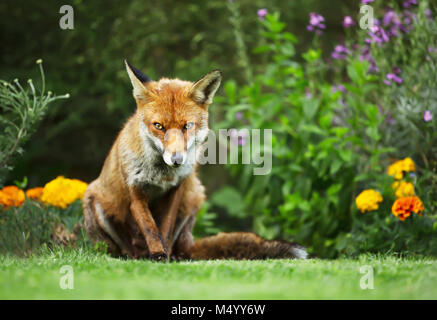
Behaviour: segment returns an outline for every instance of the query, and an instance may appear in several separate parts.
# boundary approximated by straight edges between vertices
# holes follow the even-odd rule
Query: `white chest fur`
[[[143,155],[137,156],[132,153],[125,152],[125,162],[127,165],[127,176],[128,184],[143,187],[152,186],[157,187],[164,192],[177,185],[191,173],[194,168],[193,164],[189,162],[185,163],[178,167],[168,167],[162,159],[161,155],[157,154],[155,150],[150,150],[151,154],[144,153]]]

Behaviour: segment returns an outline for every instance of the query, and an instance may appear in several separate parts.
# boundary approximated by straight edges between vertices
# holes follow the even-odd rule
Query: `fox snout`
[[[171,157],[171,161],[173,164],[174,165],[178,165],[182,164],[184,159],[183,160],[183,155],[179,153],[175,152],[177,153],[174,153]]]
[[[182,164],[186,161],[186,144],[185,140],[184,135],[180,130],[175,129],[171,129],[166,131],[164,139],[164,146],[163,159],[166,164],[170,166],[178,166]]]
[[[163,154],[163,159],[166,164],[173,167],[174,166],[179,166],[185,162],[186,158],[186,154],[184,151],[183,153],[177,152],[173,152],[166,150],[165,150]]]

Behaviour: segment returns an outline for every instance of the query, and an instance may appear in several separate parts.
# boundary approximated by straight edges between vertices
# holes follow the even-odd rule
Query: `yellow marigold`
[[[35,200],[40,200],[43,192],[43,187],[36,187],[27,190],[26,193],[27,198]]]
[[[371,211],[376,210],[379,208],[378,204],[384,200],[379,192],[372,189],[368,189],[361,192],[356,198],[356,205],[359,210],[363,213],[367,211]]]
[[[44,186],[43,193],[41,199],[44,203],[65,209],[69,205],[75,201],[82,198],[88,186],[85,182],[75,179],[68,179],[62,176],[60,176],[55,179],[51,181]]]
[[[405,197],[397,199],[394,203],[392,207],[392,211],[393,215],[403,221],[410,216],[412,212],[417,213],[415,214],[421,215],[424,208],[422,201],[416,196],[413,196],[409,197]]]
[[[0,204],[3,208],[12,207],[17,207],[22,205],[25,199],[24,191],[15,186],[5,186],[4,188],[0,190]]]
[[[414,191],[414,186],[412,183],[404,181],[397,181],[393,183],[392,187],[396,190],[395,193],[396,198],[398,198],[414,196],[415,192]]]
[[[397,161],[388,167],[387,171],[389,176],[393,176],[397,180],[401,180],[403,177],[404,172],[416,171],[415,170],[415,165],[412,159],[408,157],[404,159]]]

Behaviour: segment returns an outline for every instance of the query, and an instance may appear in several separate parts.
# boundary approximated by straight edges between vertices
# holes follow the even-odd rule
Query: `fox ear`
[[[222,77],[221,71],[215,70],[207,74],[199,80],[195,82],[190,90],[190,97],[196,102],[203,105],[206,104],[211,104],[214,96],[220,85]]]
[[[132,84],[133,88],[133,95],[135,99],[141,100],[145,98],[145,95],[147,91],[146,86],[145,88],[144,83],[151,81],[151,79],[134,67],[126,60],[125,61],[126,69]]]

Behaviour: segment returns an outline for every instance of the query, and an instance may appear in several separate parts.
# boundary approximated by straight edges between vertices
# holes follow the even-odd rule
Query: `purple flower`
[[[354,26],[355,24],[354,20],[349,16],[345,16],[343,21],[342,23],[343,27],[348,28]]]
[[[312,32],[314,31],[317,35],[321,35],[322,34],[322,30],[326,28],[326,26],[323,22],[325,21],[324,17],[319,14],[313,12],[309,14],[310,18],[309,25],[306,27],[308,31]]]
[[[403,82],[403,79],[395,74],[394,73],[390,73],[386,75],[386,78],[390,80],[392,80],[399,84]]]
[[[243,117],[243,113],[242,112],[238,112],[235,114],[235,118],[238,120],[241,120]]]
[[[417,5],[417,0],[408,0],[404,1],[403,6],[406,8],[408,8],[412,5]]]
[[[366,44],[363,48],[359,57],[360,61],[368,61],[370,64],[368,72],[371,73],[377,73],[379,70],[377,66],[376,65],[375,59],[370,55],[370,47],[367,45]]]
[[[267,9],[263,8],[261,10],[260,8],[257,12],[257,14],[260,20],[264,20],[266,15],[268,14],[268,13]]]
[[[428,46],[428,50],[430,54],[431,53],[437,52],[437,48],[434,48],[430,46],[429,48]]]
[[[366,4],[371,3],[375,0],[362,0],[362,4]]]
[[[378,104],[377,106],[380,114],[383,114],[381,115],[385,116],[385,120],[387,124],[392,125],[395,123],[395,120],[393,119],[389,110],[384,110],[383,106],[382,106]]]
[[[427,18],[432,19],[432,13],[431,9],[427,8],[425,11],[425,16],[426,14]]]
[[[426,110],[424,114],[424,121],[427,122],[431,121],[433,117],[430,111],[428,110]]]
[[[306,88],[305,92],[305,96],[307,99],[311,99],[313,96],[309,88]]]
[[[408,10],[405,10],[403,13],[402,22],[404,23],[400,25],[399,28],[401,31],[408,32],[412,30],[413,29],[413,25],[412,22],[416,20],[417,20],[417,15],[414,13]]]
[[[340,84],[338,85],[333,85],[331,88],[331,93],[334,93],[340,91],[338,92],[343,92],[343,93],[347,91],[347,90],[344,85]]]
[[[389,40],[389,36],[384,29],[380,26],[375,24],[371,29],[369,33],[368,33],[370,37],[365,40],[365,42],[369,44],[374,43],[378,43],[380,44],[384,42],[388,42]]]
[[[386,85],[390,85],[392,82],[393,81],[399,84],[403,82],[403,79],[395,74],[396,73],[388,73],[386,76],[386,80],[385,78],[384,82]]]
[[[233,144],[237,144],[241,146],[246,144],[248,138],[248,134],[247,130],[238,130],[234,128],[230,130],[230,140]]]
[[[386,85],[390,85],[393,82],[400,84],[404,81],[403,80],[400,76],[400,74],[402,71],[400,68],[395,66],[395,67],[392,68],[392,73],[388,73],[384,82]]]
[[[335,59],[342,59],[342,60],[346,59],[347,55],[349,52],[349,50],[345,47],[347,46],[342,45],[338,45],[336,46],[335,46],[334,50],[331,54],[331,57]]]
[[[372,58],[371,57],[370,64],[368,72],[371,73],[376,73],[380,70],[379,69],[376,64],[375,60]]]

